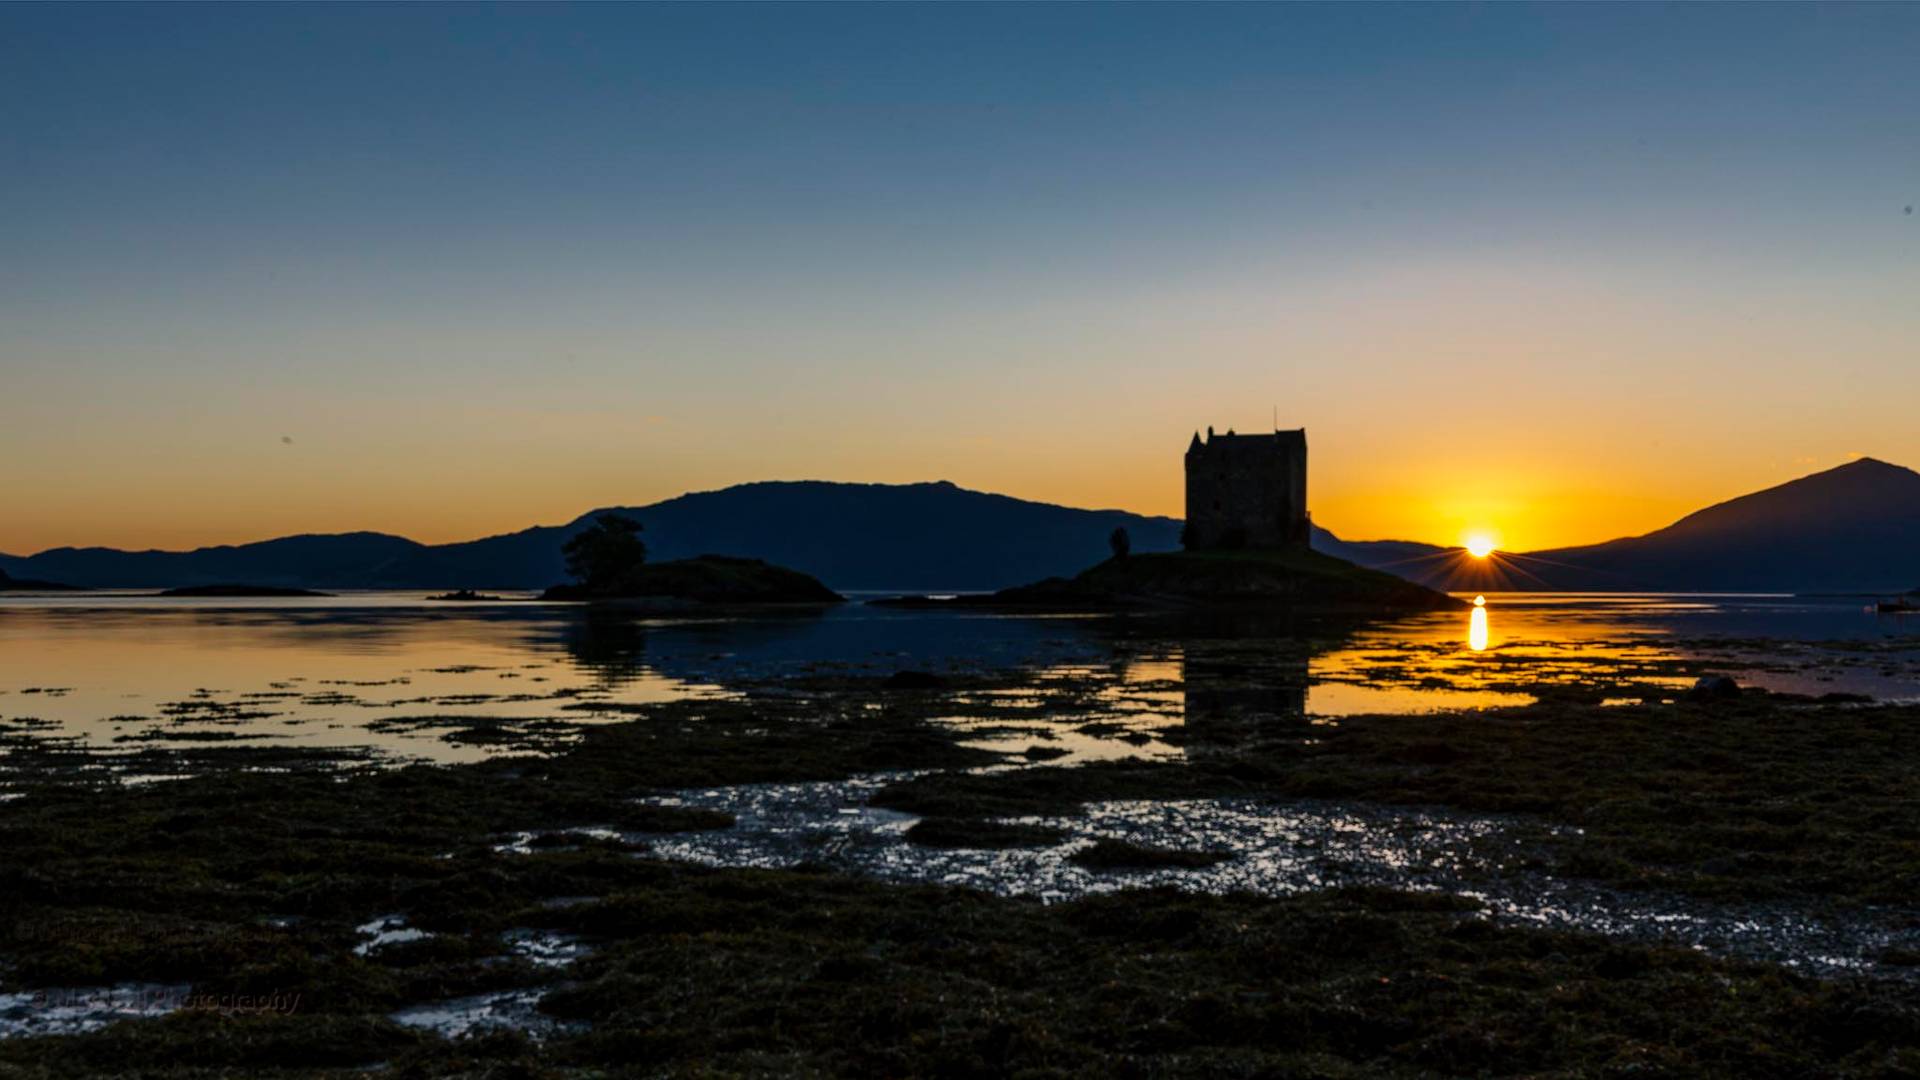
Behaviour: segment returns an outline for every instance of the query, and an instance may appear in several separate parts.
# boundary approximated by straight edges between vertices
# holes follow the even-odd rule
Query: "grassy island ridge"
[[[1465,602],[1401,578],[1304,548],[1277,550],[1217,550],[1123,555],[1110,558],[1069,579],[1056,578],[953,601],[895,600],[887,603],[910,605],[942,603],[1028,609],[1096,610],[1212,608],[1364,613],[1464,609]]]

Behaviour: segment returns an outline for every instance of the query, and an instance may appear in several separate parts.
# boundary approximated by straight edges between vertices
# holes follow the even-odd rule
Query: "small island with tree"
[[[564,544],[563,555],[573,583],[552,586],[541,596],[545,600],[658,605],[668,607],[705,606],[818,605],[839,603],[845,599],[811,576],[760,560],[708,554],[649,564],[641,523],[623,515],[605,512]]]
[[[483,602],[488,603],[507,602],[507,598],[499,595],[483,593],[472,589],[463,588],[444,593],[427,596],[428,601],[467,603]]]

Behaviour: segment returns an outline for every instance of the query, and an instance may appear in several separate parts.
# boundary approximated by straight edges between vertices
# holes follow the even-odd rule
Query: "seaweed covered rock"
[[[1729,676],[1709,674],[1701,676],[1683,696],[1685,700],[1693,702],[1712,702],[1730,700],[1740,696],[1743,690],[1736,681]]]

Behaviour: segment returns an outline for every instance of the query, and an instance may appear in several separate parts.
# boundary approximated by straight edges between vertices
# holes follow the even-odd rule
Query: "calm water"
[[[352,748],[392,761],[462,761],[513,750],[456,736],[483,719],[523,734],[622,719],[625,706],[703,698],[832,693],[835,676],[880,676],[907,669],[997,677],[956,681],[939,719],[974,744],[1012,752],[996,769],[1131,756],[1203,755],[1271,717],[1308,736],[1353,714],[1513,708],[1552,694],[1609,704],[1669,699],[1707,669],[1785,692],[1920,700],[1920,621],[1873,615],[1862,598],[1494,594],[1477,610],[1361,624],[1246,618],[1037,618],[847,606],[815,615],[742,619],[649,619],[541,603],[443,604],[417,593],[372,593],[321,599],[167,600],[138,596],[0,597],[0,765],[24,740],[57,739],[103,750],[236,744]],[[1281,894],[1344,884],[1378,883],[1469,894],[1496,920],[1656,938],[1833,973],[1873,969],[1888,948],[1920,949],[1920,929],[1775,905],[1722,906],[1651,894],[1621,895],[1531,869],[1552,824],[1424,809],[1232,799],[1104,803],[1033,823],[1060,829],[1061,843],[1015,851],[929,849],[904,842],[912,818],[866,805],[882,775],[826,783],[753,785],[653,794],[652,799],[733,811],[734,828],[645,840],[655,855],[717,865],[826,864],[887,880],[935,881],[1051,900],[1137,884]],[[176,1009],[189,987],[116,986],[72,991],[52,1008],[0,994],[0,1036],[82,1030]],[[1071,854],[1099,838],[1235,852],[1218,866],[1115,879],[1076,867]],[[394,1020],[451,1034],[493,1025],[544,1031],[535,987],[407,1009]],[[580,943],[527,930],[513,950],[557,966],[581,952]],[[190,772],[199,764],[153,765],[150,756],[98,765],[129,781]],[[423,935],[395,915],[362,926],[365,950]],[[527,848],[533,834],[505,838],[502,850]]]
[[[1671,696],[1702,668],[1732,672],[1744,682],[1801,693],[1848,692],[1884,699],[1920,698],[1920,620],[1874,615],[1860,598],[1495,594],[1483,609],[1355,626],[1312,623],[1023,617],[878,609],[855,604],[817,615],[719,620],[649,619],[536,603],[446,605],[416,593],[384,592],[311,599],[176,600],[126,594],[0,598],[0,721],[6,729],[117,747],[217,741],[369,748],[396,759],[469,760],[495,751],[444,737],[459,721],[482,717],[584,724],[618,718],[617,706],[763,691],[795,676],[886,674],[901,669],[1026,672],[1020,689],[955,697],[953,723],[989,745],[1028,745],[1036,732],[1073,759],[1177,752],[1154,733],[1237,709],[1329,719],[1361,713],[1490,708],[1526,704],[1546,689],[1577,689],[1622,702]],[[1078,724],[1073,732],[1021,726],[1022,707],[1057,721],[1065,701]]]

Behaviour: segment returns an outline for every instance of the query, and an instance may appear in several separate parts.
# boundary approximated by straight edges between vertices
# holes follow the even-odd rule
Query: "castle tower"
[[[1189,550],[1248,548],[1277,549],[1309,545],[1309,516],[1306,508],[1307,448],[1304,429],[1259,435],[1215,434],[1209,427],[1205,440],[1196,432],[1186,453],[1186,522],[1183,545]]]

